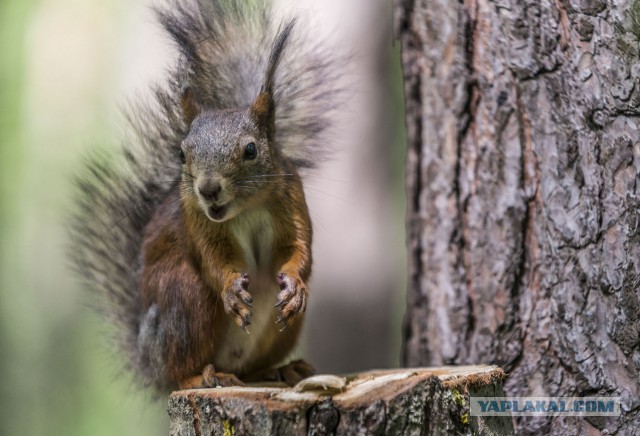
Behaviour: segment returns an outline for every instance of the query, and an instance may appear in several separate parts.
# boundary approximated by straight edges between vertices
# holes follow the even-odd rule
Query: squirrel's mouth
[[[215,221],[222,221],[227,213],[228,209],[228,205],[226,204],[224,205],[212,205],[207,208],[207,214],[209,218]]]

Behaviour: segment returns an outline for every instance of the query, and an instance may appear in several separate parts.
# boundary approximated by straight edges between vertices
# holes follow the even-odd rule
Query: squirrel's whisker
[[[297,175],[293,173],[268,173],[266,174],[258,174],[253,176],[256,177],[267,177],[285,175]]]

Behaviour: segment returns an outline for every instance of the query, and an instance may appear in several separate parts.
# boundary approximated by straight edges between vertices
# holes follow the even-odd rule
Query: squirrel
[[[276,24],[271,3],[236,0],[188,0],[155,10],[160,22],[179,48],[179,60],[169,73],[167,84],[154,86],[152,100],[138,102],[127,116],[134,136],[115,161],[93,156],[77,179],[78,207],[73,219],[71,248],[74,268],[99,298],[100,310],[116,327],[117,340],[128,355],[128,365],[143,383],[159,390],[236,385],[254,381],[279,380],[291,385],[314,373],[312,366],[301,360],[278,367],[288,357],[299,337],[309,292],[307,285],[312,270],[312,228],[299,170],[314,167],[327,149],[331,110],[336,106],[338,67],[328,52],[297,33],[297,16]]]

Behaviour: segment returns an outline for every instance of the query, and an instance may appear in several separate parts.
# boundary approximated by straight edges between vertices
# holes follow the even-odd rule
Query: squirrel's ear
[[[251,106],[251,113],[253,118],[259,126],[265,129],[269,138],[275,128],[275,105],[273,97],[270,92],[260,92],[256,99],[254,101]]]
[[[189,126],[200,112],[200,108],[194,96],[192,89],[188,87],[183,90],[181,97],[180,103],[185,119]]]

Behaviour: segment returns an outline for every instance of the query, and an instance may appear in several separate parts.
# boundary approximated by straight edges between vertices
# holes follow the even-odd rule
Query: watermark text
[[[620,416],[620,397],[614,397],[488,397],[470,397],[470,415],[475,416],[549,416],[553,415],[576,416]]]

